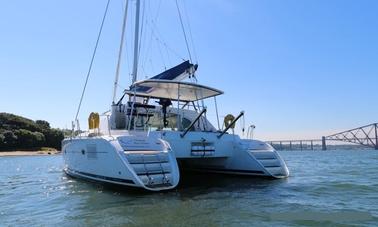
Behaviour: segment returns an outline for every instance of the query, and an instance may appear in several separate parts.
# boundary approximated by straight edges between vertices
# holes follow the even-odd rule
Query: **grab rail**
[[[241,111],[239,115],[223,130],[220,135],[217,136],[219,140],[225,133],[226,133],[229,128],[233,126],[236,122],[237,121],[244,115],[244,111]]]
[[[194,125],[199,119],[207,110],[208,109],[204,108],[195,119],[189,126],[181,135],[180,133],[180,137],[183,138],[187,133]]]

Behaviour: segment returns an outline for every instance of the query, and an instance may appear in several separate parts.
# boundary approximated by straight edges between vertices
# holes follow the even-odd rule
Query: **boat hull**
[[[288,177],[289,171],[284,161],[276,151],[269,145],[261,141],[253,140],[244,140],[235,135],[227,134],[219,140],[216,133],[200,132],[189,132],[183,140],[178,132],[167,132],[151,133],[143,135],[132,135],[81,137],[63,140],[63,155],[65,163],[64,171],[71,176],[99,182],[141,188],[152,191],[168,190],[177,187],[180,177],[179,162],[182,169],[227,174],[280,178]]]
[[[143,188],[147,190],[155,191],[171,189],[177,186],[179,179],[179,172],[176,160],[172,152],[168,150],[165,142],[147,137],[124,136],[120,136],[115,138],[99,137],[87,137],[63,140],[63,155],[65,164],[64,170],[68,175],[89,180],[120,185]],[[144,141],[143,148],[145,149],[135,146]]]

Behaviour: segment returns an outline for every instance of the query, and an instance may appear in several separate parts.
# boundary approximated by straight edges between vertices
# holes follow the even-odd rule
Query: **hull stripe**
[[[96,178],[104,180],[117,182],[130,184],[134,184],[134,182],[132,180],[126,179],[117,178],[104,176],[100,175],[97,175],[89,173],[79,171],[71,170],[73,169],[68,169],[68,171],[74,174],[77,173],[81,175],[87,176],[89,177]]]
[[[266,174],[262,171],[261,171],[255,170],[257,171],[251,170],[245,170],[231,169],[215,168],[207,168],[201,167],[203,168],[199,167],[201,168],[192,168],[195,170],[211,171],[226,172],[234,173],[255,174]]]

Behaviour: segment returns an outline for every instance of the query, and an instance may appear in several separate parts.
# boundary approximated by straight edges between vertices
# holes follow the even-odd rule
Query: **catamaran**
[[[185,61],[176,66],[148,79],[137,81],[139,38],[139,22],[140,0],[136,0],[133,78],[131,86],[123,92],[121,98],[115,100],[119,73],[120,60],[128,3],[126,2],[123,27],[111,110],[102,114],[92,113],[88,119],[89,131],[76,134],[79,125],[77,119],[73,123],[72,137],[62,140],[62,151],[65,163],[64,170],[70,176],[120,185],[143,188],[147,190],[154,191],[173,189],[178,185],[180,178],[180,172],[184,169],[209,172],[277,178],[283,178],[288,177],[289,171],[284,161],[274,148],[265,142],[253,139],[248,134],[247,138],[243,138],[234,132],[235,124],[245,115],[243,111],[235,117],[230,114],[224,118],[222,126],[219,121],[216,97],[224,93],[220,90],[197,83],[196,74],[198,65]],[[214,100],[218,128],[214,126],[207,117],[207,109],[203,101]]]

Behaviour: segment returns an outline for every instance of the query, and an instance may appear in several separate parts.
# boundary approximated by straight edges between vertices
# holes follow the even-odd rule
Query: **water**
[[[149,226],[269,226],[273,225],[286,226],[306,225],[311,226],[342,226],[378,226],[378,152],[371,150],[354,151],[286,151],[280,152],[291,170],[291,176],[287,179],[279,180],[259,179],[247,177],[233,177],[222,175],[196,174],[185,174],[178,189],[167,192],[152,193],[99,185],[70,178],[62,173],[62,156],[6,157],[0,158],[0,226],[48,226],[52,225],[69,226],[105,225],[110,226],[140,225]]]

